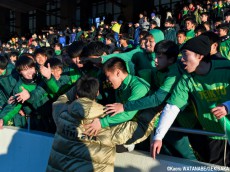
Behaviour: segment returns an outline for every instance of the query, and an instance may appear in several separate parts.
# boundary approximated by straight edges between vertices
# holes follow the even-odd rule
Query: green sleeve
[[[22,106],[22,104],[12,105],[10,104],[6,106],[2,111],[0,115],[0,118],[2,118],[4,122],[4,125],[7,125],[8,121],[12,119],[20,110]]]
[[[58,84],[54,77],[52,75],[51,78],[49,80],[45,80],[47,86],[51,92],[55,94],[56,93],[58,92],[59,88]]]
[[[107,115],[106,117],[100,119],[101,124],[102,128],[105,128],[109,126],[111,127],[130,120],[135,116],[138,111],[136,110],[134,111],[132,111],[120,113],[115,115],[116,116],[111,116]],[[128,101],[140,99],[142,97],[146,95],[149,90],[147,87],[143,87],[142,85],[138,84],[136,84],[132,91],[131,95],[128,99]]]
[[[166,98],[169,93],[161,89],[159,89],[151,95],[147,96],[137,100],[130,101],[124,104],[124,109],[125,111],[140,110],[149,108],[153,108],[158,106],[162,104]]]
[[[186,108],[185,107],[188,103],[189,91],[188,84],[186,82],[186,78],[183,78],[183,76],[177,84],[173,91],[171,96],[170,97],[167,101],[168,104],[175,105],[179,108],[182,109]]]
[[[150,108],[154,108],[162,104],[165,100],[169,94],[171,92],[172,88],[176,82],[176,80],[177,76],[168,76],[158,90],[152,94],[143,98],[137,100],[129,101],[124,104],[124,109],[125,111],[140,110]]]
[[[63,94],[70,89],[74,82],[75,83],[80,77],[80,75],[76,74],[77,75],[72,74],[74,73],[73,71],[69,73],[74,75],[70,76],[67,77],[69,78],[64,81],[66,82],[62,82],[61,84],[58,84],[58,83],[53,76],[48,80],[45,81],[48,88],[48,90],[46,90],[49,94],[52,98],[53,97]]]

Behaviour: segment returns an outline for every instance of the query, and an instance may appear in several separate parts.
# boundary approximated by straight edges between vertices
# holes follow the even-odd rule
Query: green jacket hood
[[[164,34],[161,30],[157,29],[153,29],[149,31],[150,35],[151,33],[154,38],[155,42],[156,43],[157,43],[163,40],[164,40]]]
[[[80,98],[72,102],[68,107],[68,112],[73,115],[73,117],[79,118],[82,119],[93,119],[95,118],[104,116],[103,107],[103,106],[99,104],[94,101],[87,98]]]

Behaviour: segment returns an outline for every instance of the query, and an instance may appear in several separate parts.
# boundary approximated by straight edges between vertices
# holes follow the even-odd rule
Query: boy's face
[[[105,44],[108,45],[112,43],[110,39],[106,38],[105,39]]]
[[[202,15],[201,17],[201,21],[204,22],[206,22],[208,20],[208,16],[206,15]]]
[[[26,67],[24,69],[20,71],[20,73],[24,78],[29,80],[33,79],[36,73],[35,67],[30,67],[32,68]]]
[[[225,15],[225,20],[226,22],[230,22],[230,15],[226,16]]]
[[[155,52],[154,51],[155,43],[156,45],[154,38],[151,36],[147,36],[146,39],[146,52],[151,53]]]
[[[200,55],[188,50],[184,50],[182,51],[182,55],[181,62],[182,62],[184,66],[184,70],[185,70],[189,73],[191,73],[195,71],[197,67],[200,63],[200,60],[201,62],[203,56]]]
[[[105,71],[105,74],[108,80],[114,89],[115,89],[119,88],[122,82],[122,81],[119,76],[121,71],[118,69],[113,70],[115,71]]]
[[[10,56],[10,60],[13,62],[16,62],[17,60],[17,56]]]
[[[177,36],[177,40],[179,44],[183,44],[185,42],[186,38],[187,37],[183,34],[178,34]]]
[[[161,53],[156,53],[155,64],[155,65],[158,71],[159,70],[163,70],[165,69],[173,63],[172,58],[169,59],[165,54]]]
[[[140,47],[143,49],[146,49],[145,43],[146,45],[146,40],[144,39],[142,39],[140,43]]]
[[[47,56],[41,54],[37,54],[35,58],[36,62],[41,66],[42,64],[42,67],[45,63],[47,59]]]
[[[80,58],[78,57],[74,57],[73,59],[72,57],[72,62],[77,65],[78,68],[82,68],[83,66],[84,65],[80,63]]]
[[[172,27],[172,24],[168,22],[165,22],[165,26],[166,28],[171,27]]]
[[[228,35],[227,34],[227,32],[223,29],[219,28],[221,29],[218,29],[218,34],[220,37]]]
[[[62,72],[62,69],[59,67],[53,67],[55,68],[51,68],[51,72],[53,76],[54,76],[56,80],[59,80],[61,76]]]
[[[190,30],[193,29],[194,25],[194,23],[193,25],[191,21],[186,21],[185,26],[186,24],[186,30]]]
[[[119,39],[120,44],[124,44],[126,41],[127,40],[121,39]]]

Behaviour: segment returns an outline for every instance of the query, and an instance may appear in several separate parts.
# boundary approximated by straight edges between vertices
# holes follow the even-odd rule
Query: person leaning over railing
[[[210,43],[208,37],[201,35],[186,42],[182,48],[182,56],[181,60],[184,65],[184,69],[187,73],[183,74],[182,77],[176,86],[163,111],[160,118],[159,124],[156,130],[156,133],[154,137],[154,142],[152,145],[153,149],[152,153],[153,159],[159,153],[162,145],[162,140],[180,111],[185,108],[190,98],[194,99],[196,104],[198,119],[203,129],[203,130],[220,133],[224,133],[230,131],[230,125],[227,124],[223,127],[221,118],[225,118],[229,122],[230,117],[224,103],[229,100],[230,94],[230,89],[229,85],[230,77],[230,62],[228,61],[217,60],[211,61],[209,56],[210,48]],[[220,165],[230,166],[230,146],[226,138],[214,136],[215,137],[205,137],[198,143],[203,149],[202,151],[207,154],[207,162]],[[216,107],[213,108],[215,103]]]

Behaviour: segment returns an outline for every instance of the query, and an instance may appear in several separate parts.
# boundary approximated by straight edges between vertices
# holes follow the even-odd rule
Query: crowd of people
[[[90,31],[83,31],[80,26],[57,31],[51,26],[47,34],[41,35],[33,34],[31,38],[27,40],[24,36],[11,38],[7,43],[2,43],[0,61],[0,129],[4,126],[14,126],[51,133],[55,133],[53,146],[48,164],[47,171],[77,171],[109,171],[113,171],[115,153],[146,148],[150,151],[153,158],[160,152],[164,154],[226,166],[230,167],[230,85],[230,1],[208,1],[204,4],[196,3],[185,4],[182,9],[177,15],[168,11],[165,19],[155,13],[151,13],[150,18],[143,11],[138,22],[114,21],[109,25],[102,22],[98,28],[92,26]],[[211,136],[168,131],[171,126],[180,127],[217,133]],[[154,132],[154,138],[149,136]],[[148,138],[152,143],[148,144]]]

